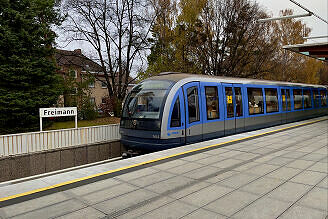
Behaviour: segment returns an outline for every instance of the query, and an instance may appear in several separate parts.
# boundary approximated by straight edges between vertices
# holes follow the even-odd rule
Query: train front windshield
[[[149,80],[142,83],[134,87],[128,96],[125,102],[121,123],[121,127],[125,128],[134,129],[153,130],[155,129],[160,130],[160,118],[161,112],[165,99],[167,93],[173,82],[165,81],[161,81]]]

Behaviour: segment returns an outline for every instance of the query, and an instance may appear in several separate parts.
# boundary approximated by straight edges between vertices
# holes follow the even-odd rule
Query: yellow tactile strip
[[[159,158],[153,160],[147,161],[132,165],[112,170],[92,175],[61,183],[56,184],[51,186],[45,187],[39,189],[33,190],[26,192],[13,195],[6,197],[0,198],[0,202],[2,202],[13,199],[33,194],[52,189],[79,182],[98,177],[121,171],[140,166],[171,158],[195,152],[214,147],[216,147],[227,144],[244,140],[264,135],[270,134],[297,127],[306,125],[323,121],[328,119],[324,118],[326,119],[321,119],[295,125],[275,130],[262,133],[237,139],[229,141],[211,145],[200,148],[187,151]]]

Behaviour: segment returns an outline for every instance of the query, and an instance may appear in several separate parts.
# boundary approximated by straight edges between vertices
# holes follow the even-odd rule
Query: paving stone
[[[240,191],[235,191],[231,193],[224,196],[219,199],[212,202],[204,207],[203,208],[222,214],[228,216],[230,216],[236,212],[243,207],[247,205],[258,198],[259,196],[252,194]]]
[[[297,175],[290,180],[292,182],[301,183],[309,185],[315,185],[320,181],[326,176],[326,174],[317,172],[309,171],[303,171],[303,172]]]
[[[207,181],[205,182],[216,183],[223,180],[228,178],[232,176],[233,175],[240,173],[236,171],[226,171],[228,172],[224,172],[217,175],[213,177],[209,178],[204,181]]]
[[[189,163],[189,162],[179,159],[178,159],[171,161],[156,165],[153,166],[154,169],[165,170],[167,170],[171,168],[183,165]]]
[[[249,162],[247,163],[242,165],[233,169],[233,170],[238,171],[240,171],[241,172],[254,167],[261,164],[257,163],[258,162]]]
[[[266,176],[274,178],[286,180],[291,178],[302,171],[303,170],[291,168],[286,167],[282,167],[278,169],[267,175]]]
[[[295,183],[290,182],[286,182],[268,194],[268,197],[284,201],[293,202],[297,201],[301,196],[305,194],[308,190],[312,188],[311,186]]]
[[[229,158],[229,159],[224,160],[220,162],[213,164],[211,166],[220,168],[224,169],[222,168],[228,168],[233,166],[237,164],[239,164],[243,162],[242,160],[233,159]]]
[[[203,159],[197,160],[196,163],[199,163],[203,165],[209,165],[220,162],[220,161],[228,159],[229,158],[221,156],[216,155]]]
[[[229,151],[227,152],[222,154],[221,156],[230,158],[233,157],[243,154],[245,152],[235,151]]]
[[[294,205],[279,217],[279,218],[283,219],[300,218],[311,218],[315,219],[315,218],[319,219],[323,219],[325,218],[327,213],[325,211],[321,211],[314,209],[301,206]]]
[[[146,200],[150,199],[156,196],[158,194],[143,189],[139,189],[139,190],[134,191],[117,197],[112,199],[101,202],[95,205],[93,205],[93,207],[104,212],[109,215],[110,219],[112,217],[116,217],[120,215],[121,215],[120,212],[124,213],[129,210],[134,208],[132,207],[134,206],[139,207],[138,204],[142,203]]]
[[[242,187],[241,190],[244,191],[255,194],[262,195],[269,192],[284,182],[283,180],[266,177],[262,177],[262,178],[256,180]]]
[[[321,181],[317,186],[319,187],[328,189],[328,177],[327,177]]]
[[[124,181],[128,182],[135,179],[142,177],[144,177],[148,175],[151,175],[155,173],[159,172],[159,170],[156,170],[152,168],[144,168],[146,169],[142,169],[134,171],[120,175],[114,178],[117,178]]]
[[[213,155],[217,155],[221,156],[222,154],[227,152],[231,150],[228,149],[228,147],[223,147],[225,148],[219,147],[221,148],[212,149],[205,152],[204,153]]]
[[[82,198],[88,202],[88,203],[93,204],[109,199],[111,199],[126,193],[128,193],[134,190],[138,189],[139,188],[124,183],[105,189],[101,190],[97,192],[93,192],[89,194],[82,196]]]
[[[121,183],[121,182],[114,179],[105,179],[107,180],[103,180],[80,186],[75,188],[64,191],[70,192],[76,195],[80,196],[95,192],[98,192],[108,188],[112,187]]]
[[[328,173],[328,165],[326,163],[322,163],[318,162],[308,168],[307,170],[315,171],[324,173]]]
[[[320,149],[315,151],[315,153],[317,153],[327,156],[328,151],[327,147],[324,147]],[[322,144],[325,146],[327,146],[327,144]]]
[[[146,176],[130,181],[129,183],[142,187],[149,186],[147,185],[153,184],[157,182],[166,180],[167,179],[175,176],[175,175],[170,173],[164,172],[160,171],[162,172],[160,172]]]
[[[153,191],[157,193],[163,193],[174,189],[178,187],[182,187],[181,188],[190,186],[191,183],[195,182],[195,180],[185,177],[181,176],[178,176],[159,182],[146,187],[149,190]]]
[[[290,167],[300,169],[305,169],[314,164],[316,162],[312,161],[300,160],[296,160],[292,162],[287,165],[286,166],[286,167]]]
[[[86,207],[84,204],[76,200],[69,200],[62,202],[52,205],[34,210],[35,211],[26,212],[22,214],[18,215],[14,217],[15,219],[24,218],[51,218],[61,216],[61,215],[70,213]]]
[[[260,155],[251,153],[244,152],[242,154],[232,157],[235,159],[243,160],[247,161],[245,160],[250,160]]]
[[[311,161],[315,161],[315,162],[320,160],[326,157],[327,157],[327,153],[325,154],[313,153],[312,153],[305,155],[306,156],[300,158],[300,159],[305,160]]]
[[[193,170],[197,169],[204,166],[205,165],[203,165],[196,163],[189,163],[176,167],[172,168],[168,170],[167,171],[174,174],[182,174],[190,171]]]
[[[252,153],[261,154],[263,155],[274,151],[274,149],[270,148],[262,147],[264,148],[260,148],[252,150]]]
[[[169,196],[174,198],[179,199],[193,193],[198,191],[204,188],[209,186],[210,184],[211,183],[204,182],[200,182],[196,184],[194,184],[191,186],[186,187],[174,193],[170,193]]]
[[[219,172],[222,172],[222,169],[214,167],[208,166],[207,167],[203,167],[195,170],[193,170],[182,175],[193,179],[200,179],[205,177],[205,178],[210,175],[217,174],[215,173],[219,174]]]
[[[231,217],[238,219],[257,219],[272,218],[276,218],[286,210],[291,204],[292,203],[287,203],[285,202],[264,197],[256,201],[250,205],[243,209],[241,211]]]
[[[202,209],[199,209],[181,218],[184,219],[215,219],[225,219],[228,218],[222,215],[217,214],[213,212]]]
[[[45,196],[44,196],[37,198],[12,205],[7,206],[1,208],[5,213],[7,217],[12,217],[16,215],[23,215],[29,212],[35,211],[35,210],[47,207],[48,206],[54,205],[54,204],[63,202],[69,199],[69,197],[62,193],[57,193]]]
[[[259,163],[264,163],[270,160],[271,160],[277,156],[274,156],[271,154],[267,155],[266,155],[256,159],[256,160],[253,161]]]
[[[296,150],[300,152],[305,152],[309,153],[315,151],[316,149],[310,146],[305,146],[307,147],[303,147]]]
[[[140,218],[145,219],[164,218],[179,218],[187,215],[191,212],[197,209],[197,208],[190,205],[184,203],[180,201],[176,201],[174,202],[169,204],[161,207],[157,209],[139,217]]]
[[[166,205],[171,202],[173,202],[176,200],[165,196],[161,198],[155,200],[150,203],[137,207],[139,208],[132,209],[125,214],[122,215],[117,217],[117,218],[124,219],[134,219],[140,216],[158,208],[162,206]]]
[[[246,146],[239,148],[239,151],[247,152],[256,153],[254,150],[257,150],[261,148],[261,147],[253,145],[247,141],[248,144]],[[253,151],[255,152],[252,152]]]
[[[210,155],[205,153],[196,153],[198,154],[194,154],[190,156],[187,156],[180,159],[184,160],[189,161],[194,161],[210,157]]]
[[[277,165],[282,166],[292,161],[293,161],[293,159],[281,157],[275,157],[277,158],[273,158],[273,159],[266,162],[268,164],[273,165]]]
[[[257,178],[258,178],[258,176],[251,174],[243,173],[239,173],[241,174],[236,174],[231,177],[226,179],[219,182],[219,184],[234,188],[237,188],[242,186],[252,181]]]
[[[217,199],[227,193],[231,191],[232,191],[232,189],[218,185],[214,184],[214,185],[209,186],[191,194],[181,199],[180,200],[186,203],[188,203],[192,205],[200,207],[205,205]]]
[[[100,211],[97,210],[91,207],[87,207],[82,209],[65,215],[58,217],[58,219],[81,219],[98,218],[102,218],[106,216],[105,214]]]
[[[319,160],[319,162],[326,163],[328,163],[328,155],[326,158]]]
[[[327,212],[328,210],[328,190],[326,189],[319,188],[315,188],[312,190],[307,194],[298,202],[297,201],[297,205],[299,205],[312,208],[319,209]]]
[[[266,164],[263,164],[256,166],[245,171],[252,174],[260,175],[264,175],[274,170],[280,168],[277,166]]]

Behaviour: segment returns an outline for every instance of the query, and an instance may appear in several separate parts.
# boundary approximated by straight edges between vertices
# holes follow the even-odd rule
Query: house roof
[[[96,75],[99,77],[104,77],[103,70],[102,72],[102,67],[97,63],[93,61],[84,55],[82,53],[81,49],[77,49],[73,51],[56,49],[55,55],[56,61],[58,66],[77,66],[82,68],[82,72],[84,71],[88,71],[91,73],[100,73]],[[134,81],[133,77],[129,77],[128,81],[130,82]],[[115,81],[118,82],[118,76],[116,76]],[[124,76],[122,80],[126,79],[125,78]]]
[[[304,55],[323,61],[328,62],[328,42],[325,42],[321,43],[316,43],[306,44],[302,44],[288,45],[282,47],[285,49],[294,52]]]
[[[102,70],[101,66],[84,55],[82,54],[81,49],[77,49],[73,51],[56,49],[55,56],[56,61],[58,66],[77,66],[82,68],[82,70],[93,72],[98,72],[102,71]]]

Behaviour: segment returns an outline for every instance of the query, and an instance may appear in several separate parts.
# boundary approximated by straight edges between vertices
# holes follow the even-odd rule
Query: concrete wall
[[[21,178],[53,171],[77,166],[122,156],[123,148],[119,141],[113,141],[111,142],[105,142],[101,143],[77,146],[39,152],[35,152],[30,154],[24,154],[0,158],[0,182]]]

